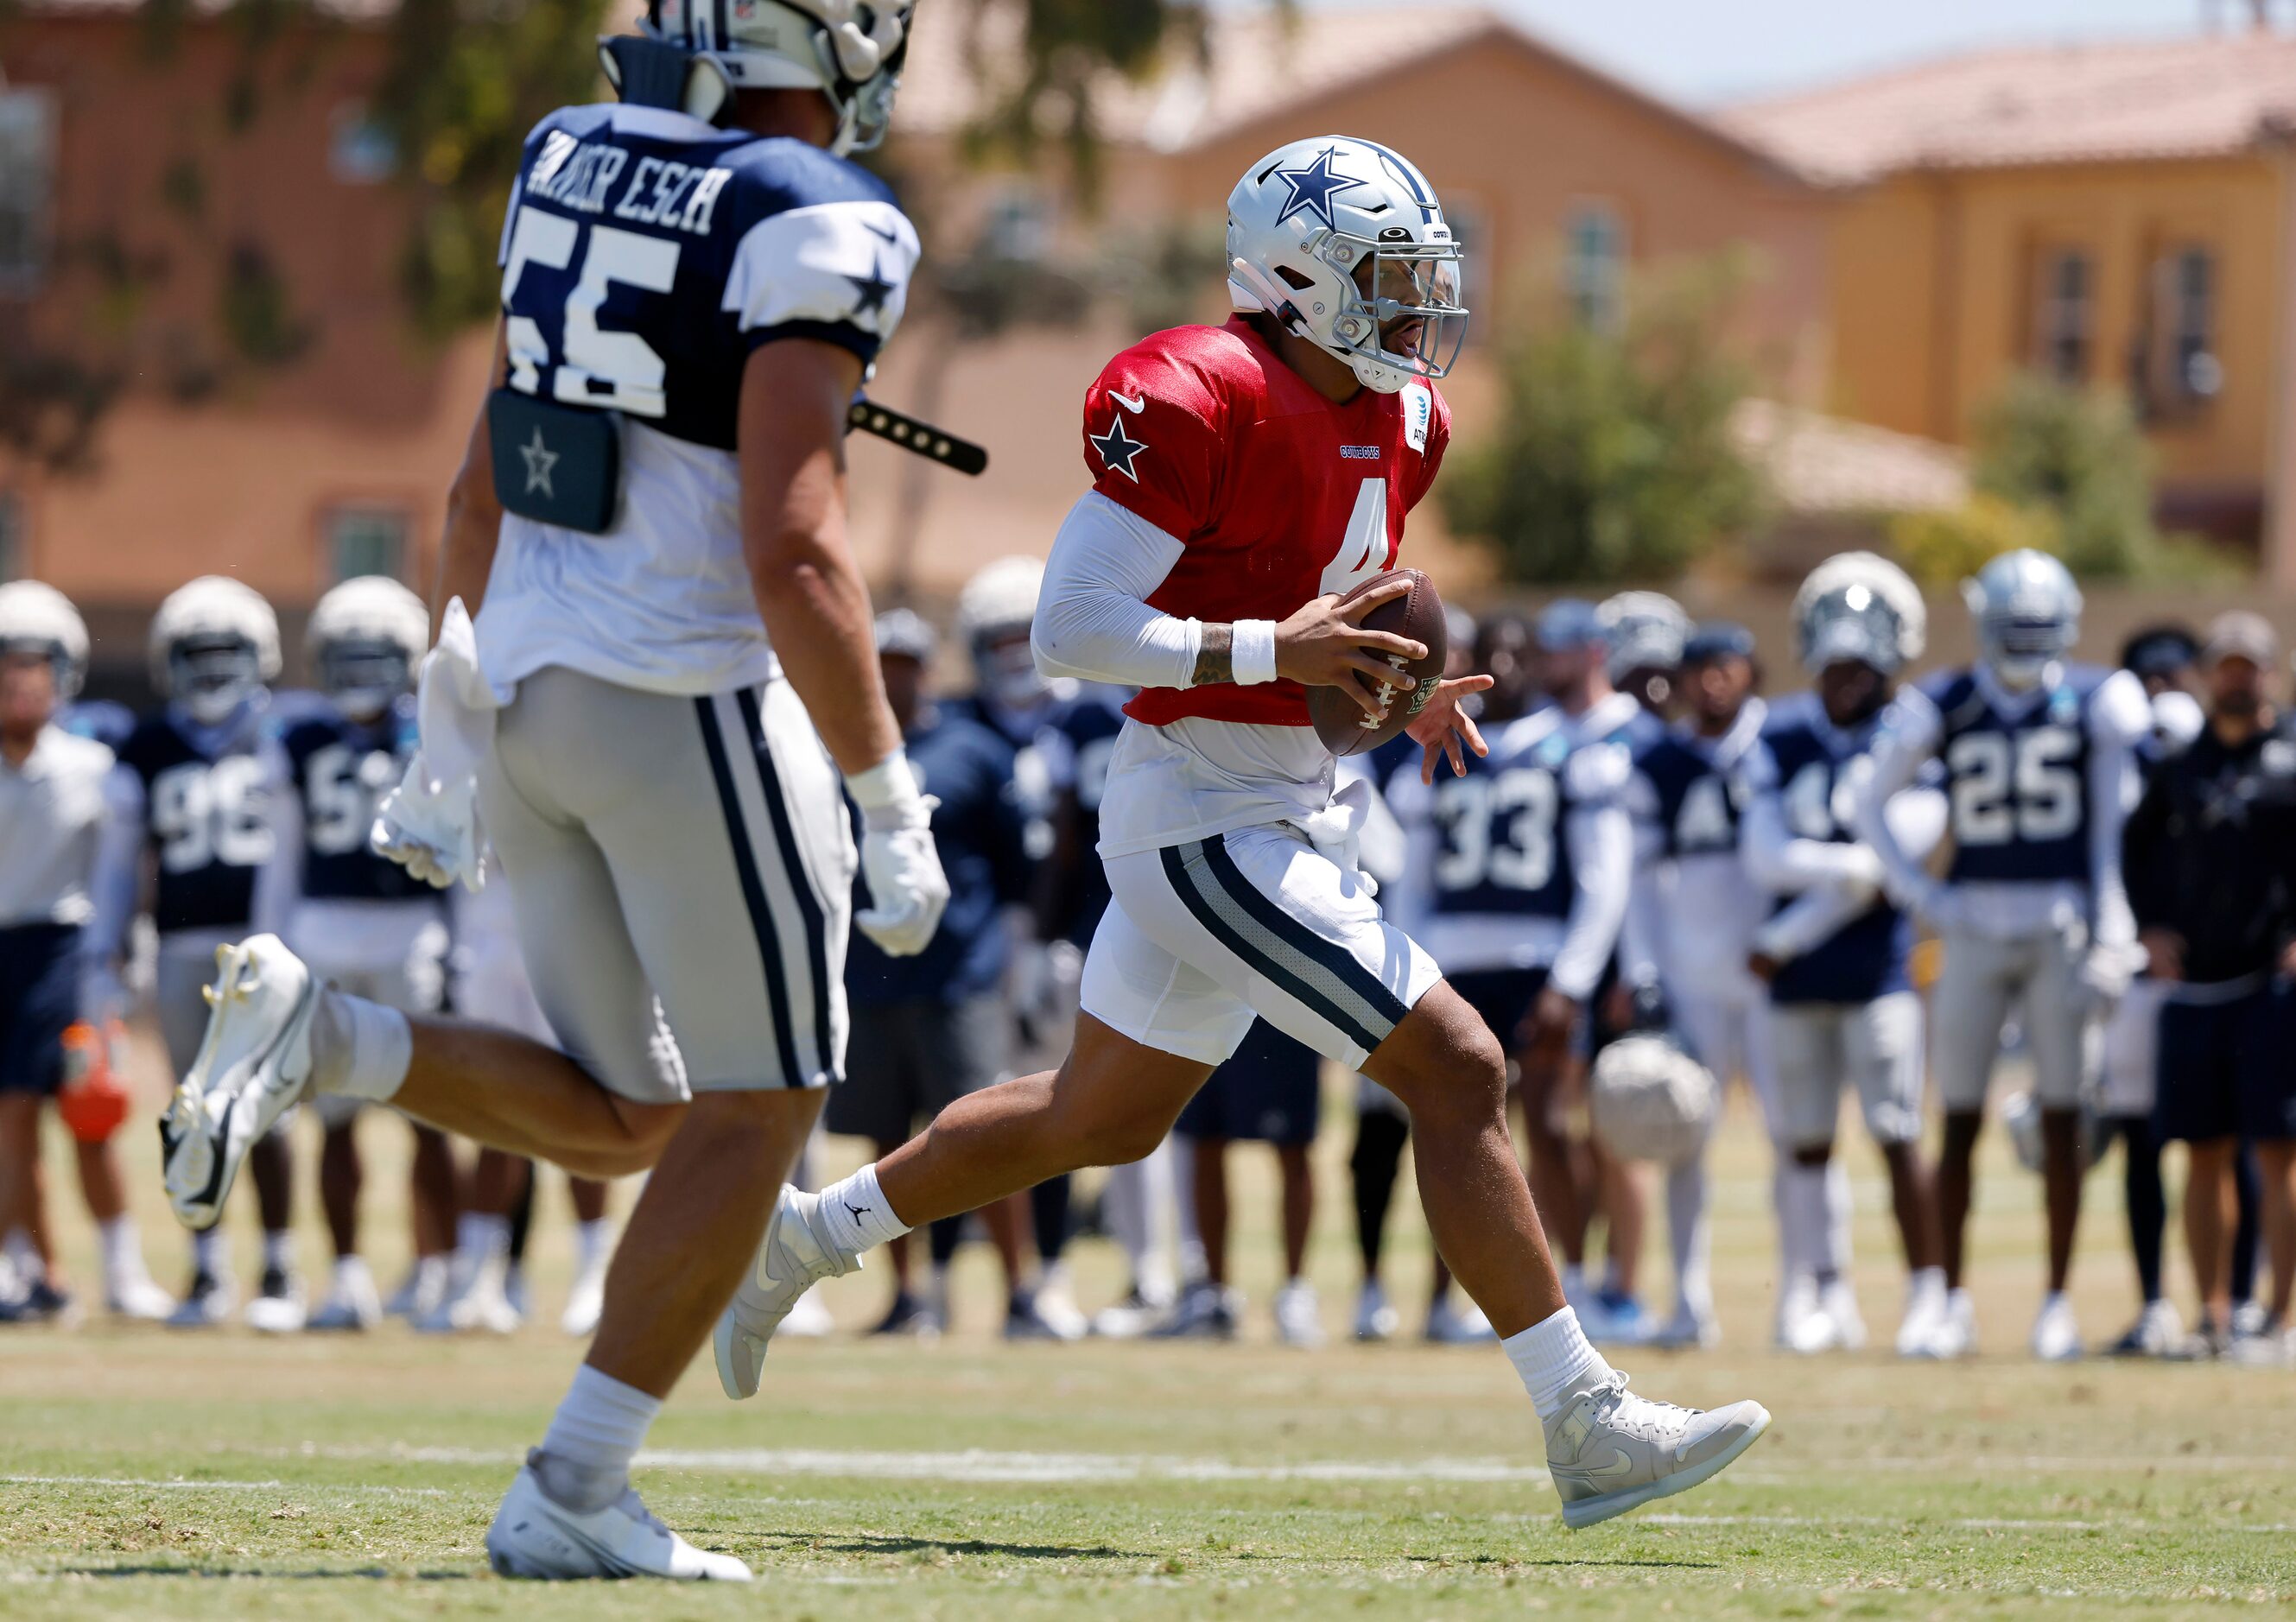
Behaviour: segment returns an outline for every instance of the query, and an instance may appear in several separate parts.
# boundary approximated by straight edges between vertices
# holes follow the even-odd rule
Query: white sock
[[[144,1279],[147,1272],[140,1244],[140,1236],[131,1214],[124,1213],[98,1227],[103,1275],[114,1286]]]
[[[290,1272],[293,1270],[294,1243],[291,1230],[267,1230],[265,1234],[263,1253],[265,1268]]]
[[[404,1013],[339,991],[323,992],[312,1025],[313,1085],[315,1091],[382,1102],[393,1098],[406,1079],[412,1058],[412,1029]]]
[[[578,1369],[542,1441],[540,1452],[567,1468],[546,1475],[543,1484],[552,1496],[577,1510],[594,1511],[616,1500],[626,1487],[630,1464],[663,1406],[663,1402],[586,1364]]]
[[[1515,1368],[1542,1421],[1552,1418],[1562,1409],[1566,1398],[1609,1372],[1608,1364],[1586,1339],[1574,1309],[1567,1306],[1558,1313],[1502,1341],[1502,1348]]]
[[[228,1273],[227,1252],[222,1230],[219,1226],[194,1233],[193,1240],[193,1269],[219,1280]]]
[[[613,1233],[611,1219],[605,1217],[578,1223],[575,1233],[578,1271],[588,1272],[603,1261],[611,1247]]]
[[[848,1177],[824,1189],[818,1196],[821,1210],[832,1241],[849,1257],[912,1231],[895,1216],[880,1188],[873,1162]]]

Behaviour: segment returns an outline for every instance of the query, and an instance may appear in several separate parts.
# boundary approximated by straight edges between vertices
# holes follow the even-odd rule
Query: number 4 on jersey
[[[1361,582],[1392,568],[1396,549],[1390,528],[1388,482],[1384,476],[1363,479],[1342,542],[1324,571],[1320,583],[1321,593],[1343,594]]]

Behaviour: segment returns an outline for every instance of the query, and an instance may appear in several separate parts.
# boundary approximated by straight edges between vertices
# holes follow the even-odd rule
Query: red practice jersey
[[[1188,325],[1153,334],[1111,361],[1086,394],[1084,427],[1086,460],[1098,492],[1184,544],[1185,553],[1148,602],[1171,616],[1211,623],[1286,618],[1308,602],[1396,567],[1406,515],[1430,489],[1449,438],[1449,409],[1431,386],[1417,382],[1391,396],[1364,389],[1346,404],[1332,403],[1283,363],[1245,315],[1219,327]],[[1158,726],[1189,716],[1255,724],[1308,725],[1304,689],[1282,679],[1264,684],[1144,690],[1124,708],[1136,719]]]

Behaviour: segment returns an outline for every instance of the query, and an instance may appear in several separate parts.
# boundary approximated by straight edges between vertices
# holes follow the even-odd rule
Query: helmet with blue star
[[[1468,311],[1458,299],[1463,252],[1425,176],[1400,153],[1375,143],[1347,136],[1324,136],[1287,143],[1252,165],[1230,195],[1227,230],[1230,291],[1237,308],[1267,312],[1282,325],[1346,363],[1364,387],[1386,394],[1447,376],[1464,341]]]

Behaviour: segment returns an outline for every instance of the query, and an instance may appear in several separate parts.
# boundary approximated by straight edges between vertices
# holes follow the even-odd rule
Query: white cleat
[[[1948,1314],[1948,1296],[1941,1269],[1931,1268],[1915,1273],[1909,1282],[1906,1310],[1893,1344],[1898,1357],[1912,1359],[1933,1359],[1944,1356],[1944,1332]]]
[[[586,1339],[595,1331],[602,1315],[603,1287],[607,1267],[606,1257],[603,1257],[578,1274],[571,1287],[561,1321],[562,1331],[572,1337]]]
[[[2187,1339],[2180,1315],[2173,1303],[2164,1298],[2147,1303],[2136,1322],[2107,1351],[2108,1356],[2164,1359],[2171,1358]]]
[[[1091,1331],[1091,1323],[1076,1303],[1068,1269],[1064,1264],[1056,1263],[1046,1269],[1031,1296],[1036,1316],[1051,1329],[1055,1338],[1063,1341],[1083,1340]],[[790,1332],[785,1323],[783,1333]]]
[[[1933,1344],[1933,1356],[1941,1359],[1956,1359],[1974,1356],[1977,1350],[1977,1333],[1974,1320],[1973,1303],[1966,1288],[1948,1290],[1945,1313]]]
[[[1283,1286],[1274,1299],[1273,1311],[1279,1339],[1285,1345],[1302,1349],[1318,1349],[1325,1344],[1325,1331],[1321,1320],[1319,1298],[1311,1283],[1297,1278]]]
[[[503,1265],[496,1259],[479,1264],[463,1291],[413,1322],[413,1327],[421,1333],[488,1333],[504,1336],[516,1332],[523,1319],[506,1294]]]
[[[327,1298],[308,1321],[307,1329],[317,1332],[361,1332],[374,1327],[382,1318],[381,1304],[370,1270],[362,1257],[352,1256],[339,1258]]]
[[[1360,1289],[1352,1332],[1357,1340],[1367,1343],[1385,1342],[1397,1332],[1400,1323],[1399,1314],[1388,1298],[1382,1286],[1376,1279],[1367,1279]]]
[[[229,1274],[195,1274],[186,1294],[166,1320],[169,1328],[197,1329],[218,1327],[230,1322],[236,1304],[236,1288]]]
[[[819,1279],[846,1274],[861,1267],[861,1257],[843,1256],[826,1237],[818,1213],[820,1196],[784,1185],[752,1268],[718,1321],[712,1341],[721,1385],[728,1397],[738,1401],[756,1394],[768,1343],[804,1293]]]
[[[141,1274],[118,1280],[106,1287],[105,1304],[109,1314],[126,1320],[144,1322],[167,1322],[177,1309],[176,1299],[147,1275]]]
[[[1739,1457],[1767,1429],[1772,1416],[1760,1404],[1745,1400],[1710,1413],[1644,1399],[1628,1391],[1625,1373],[1608,1370],[1600,1380],[1580,1390],[1545,1427],[1548,1470],[1562,1501],[1563,1520],[1575,1530],[1703,1484]]]
[[[633,1488],[600,1511],[580,1511],[555,1503],[544,1492],[536,1473],[537,1454],[529,1454],[527,1464],[515,1478],[484,1541],[489,1561],[496,1573],[505,1577],[548,1580],[652,1577],[677,1580],[750,1581],[752,1573],[739,1559],[695,1548],[647,1511]]]
[[[1462,1307],[1448,1297],[1431,1307],[1425,1330],[1425,1339],[1430,1344],[1443,1345],[1482,1344],[1496,1340],[1496,1333],[1481,1308],[1470,1300]]]
[[[1804,1274],[1790,1280],[1779,1307],[1775,1336],[1778,1348],[1810,1356],[1839,1348],[1842,1343],[1841,1328],[1821,1305],[1816,1282]]]
[[[2031,1333],[2030,1347],[2034,1358],[2045,1362],[2067,1362],[2080,1359],[2084,1350],[2079,1325],[2068,1298],[2061,1292],[2052,1292],[2045,1300]]]
[[[1836,1331],[1835,1347],[1846,1350],[1859,1350],[1866,1344],[1867,1333],[1853,1286],[1846,1276],[1838,1276],[1833,1282],[1820,1288],[1820,1306]]]
[[[447,1257],[440,1256],[418,1257],[383,1308],[385,1315],[415,1321],[429,1315],[450,1293],[451,1270]]]
[[[299,1281],[282,1271],[266,1271],[259,1293],[248,1303],[244,1316],[247,1326],[259,1333],[282,1335],[300,1333],[307,1326],[308,1314],[304,1294]]]
[[[248,1151],[308,1087],[311,1069],[309,1032],[317,991],[308,969],[275,936],[265,934],[218,950],[217,981],[204,991],[211,1010],[201,1047],[160,1122],[164,1184],[177,1218],[194,1232],[213,1227]]]

